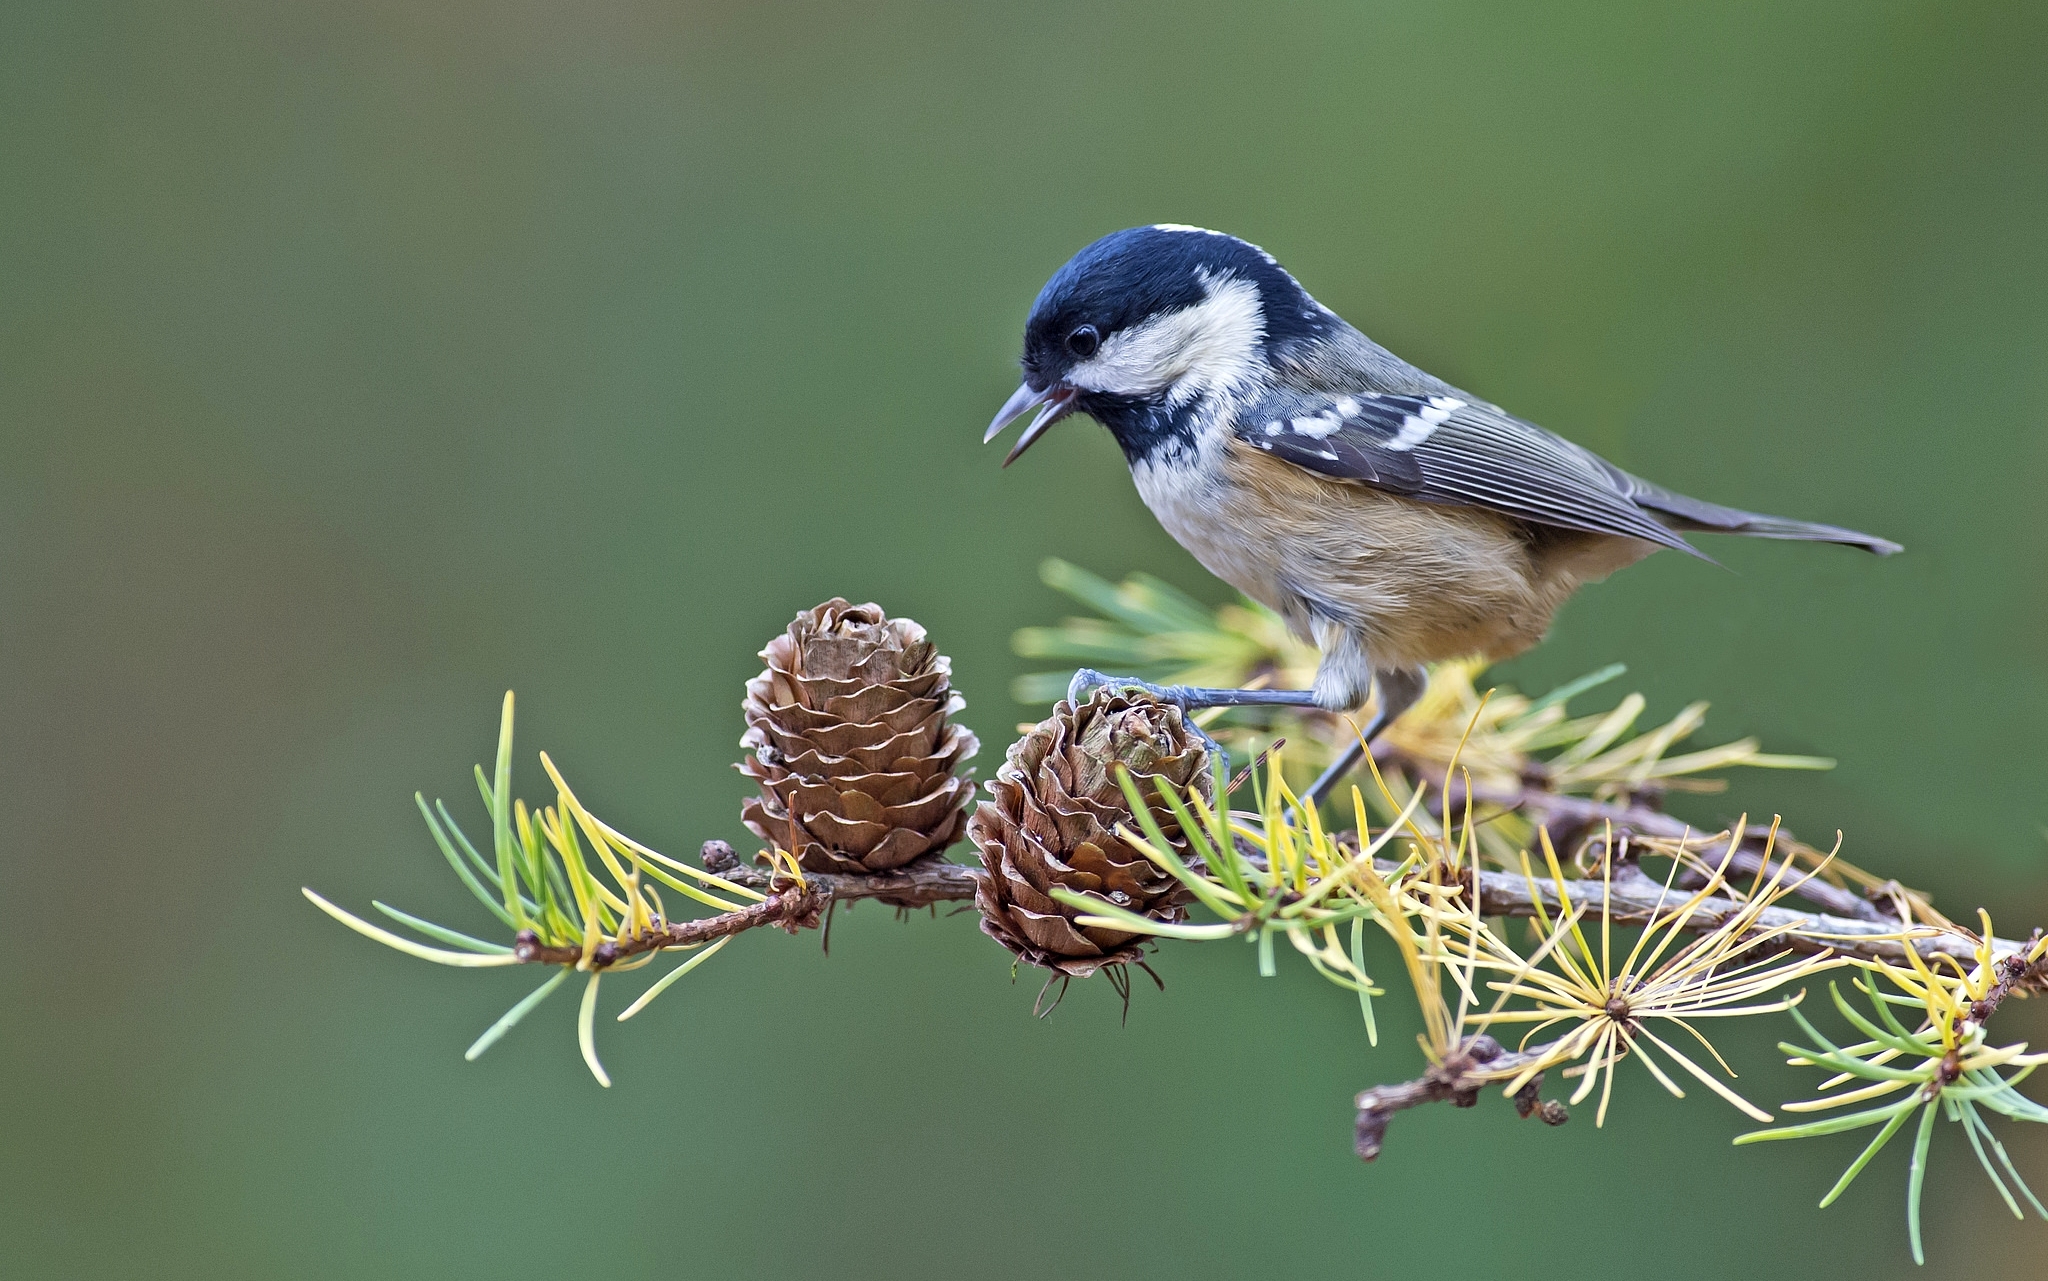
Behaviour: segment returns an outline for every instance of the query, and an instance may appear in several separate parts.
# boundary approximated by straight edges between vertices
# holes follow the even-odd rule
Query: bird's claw
[[[1186,685],[1163,685],[1134,678],[1110,676],[1095,670],[1083,668],[1076,672],[1068,687],[1067,701],[1076,708],[1086,701],[1094,690],[1106,688],[1116,690],[1128,689],[1137,690],[1177,707],[1189,732],[1201,742],[1214,759],[1221,761],[1227,774],[1230,758],[1227,750],[1193,719],[1195,708],[1191,706],[1194,690]]]
[[[1135,678],[1111,676],[1092,669],[1078,669],[1070,682],[1067,691],[1067,701],[1077,707],[1086,701],[1093,691],[1100,688],[1121,689],[1136,689],[1163,701],[1172,702],[1186,711],[1188,687],[1161,685]]]

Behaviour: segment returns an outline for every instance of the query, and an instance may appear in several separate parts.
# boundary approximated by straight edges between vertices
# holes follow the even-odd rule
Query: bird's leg
[[[1080,669],[1069,684],[1067,699],[1076,704],[1086,701],[1089,692],[1097,688],[1135,688],[1190,711],[1216,707],[1257,706],[1285,706],[1306,707],[1315,705],[1314,692],[1307,690],[1238,689],[1155,684],[1134,678],[1108,676],[1092,669]]]
[[[1180,708],[1190,731],[1228,767],[1228,752],[1192,720],[1192,711],[1220,707],[1259,706],[1315,707],[1316,703],[1312,690],[1236,689],[1157,684],[1133,678],[1110,676],[1085,667],[1077,671],[1068,688],[1067,700],[1078,707],[1096,688],[1137,689]]]
[[[1358,766],[1372,741],[1397,718],[1418,700],[1427,687],[1427,671],[1420,667],[1382,671],[1375,674],[1374,682],[1378,695],[1376,713],[1357,738],[1313,783],[1304,799],[1311,805],[1320,804],[1339,781]]]

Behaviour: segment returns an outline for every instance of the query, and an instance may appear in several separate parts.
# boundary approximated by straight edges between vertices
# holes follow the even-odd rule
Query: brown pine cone
[[[1048,892],[1057,885],[1162,921],[1181,922],[1192,897],[1177,880],[1115,834],[1118,824],[1138,825],[1110,767],[1121,761],[1154,807],[1154,816],[1180,856],[1198,868],[1171,812],[1158,798],[1161,779],[1184,799],[1191,790],[1211,800],[1215,789],[1207,750],[1186,725],[1178,708],[1140,693],[1102,689],[1078,709],[1065,701],[1011,747],[967,827],[986,871],[976,891],[984,931],[1025,960],[1073,977],[1086,977],[1102,967],[1138,962],[1145,936],[1073,922],[1083,912],[1061,903]]]
[[[761,788],[743,803],[742,820],[760,838],[793,853],[806,870],[854,874],[892,870],[957,841],[974,788],[971,774],[956,771],[979,748],[976,736],[950,719],[965,703],[950,687],[950,664],[925,637],[924,629],[908,619],[889,619],[878,606],[834,599],[803,613],[761,653],[767,669],[749,682],[743,708],[748,727],[740,743],[751,752],[737,767]]]

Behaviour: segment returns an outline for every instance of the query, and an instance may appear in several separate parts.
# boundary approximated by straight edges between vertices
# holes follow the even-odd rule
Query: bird
[[[1114,231],[1083,248],[1047,281],[1027,315],[1021,361],[1023,380],[987,427],[984,444],[1028,413],[1033,415],[1002,463],[1008,468],[1062,418],[1083,413],[1107,429],[1121,448],[1140,496],[1166,530],[1210,572],[1278,615],[1296,637],[1317,647],[1320,661],[1309,690],[1237,690],[1155,685],[1082,668],[1068,691],[1077,703],[1099,685],[1138,686],[1183,708],[1285,704],[1351,713],[1377,691],[1374,716],[1308,792],[1315,802],[1358,763],[1368,743],[1426,691],[1428,663],[1451,659],[1507,660],[1537,644],[1575,590],[1664,548],[1705,558],[1684,536],[1695,531],[1844,544],[1888,557],[1901,545],[1846,528],[1769,516],[1695,499],[1634,476],[1593,453],[1400,359],[1316,300],[1264,249],[1229,234],[1178,223]]]

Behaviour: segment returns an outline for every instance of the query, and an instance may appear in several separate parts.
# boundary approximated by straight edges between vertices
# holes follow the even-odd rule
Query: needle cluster
[[[1129,970],[1162,944],[1242,942],[1261,976],[1279,977],[1285,958],[1356,996],[1367,1043],[1379,1045],[1379,1002],[1398,985],[1417,1003],[1423,1073],[1357,1095],[1356,1149],[1373,1160],[1399,1112],[1432,1101],[1472,1107],[1490,1087],[1553,1126],[1596,1095],[1594,1125],[1605,1126],[1618,1073],[1632,1061],[1675,1100],[1700,1089],[1766,1126],[1737,1138],[1742,1144],[1873,1132],[1821,1204],[1830,1204],[1909,1126],[1908,1241],[1923,1259],[1922,1196],[1936,1122],[1957,1125],[2006,1208],[2048,1217],[1992,1125],[2048,1119],[2019,1088],[2048,1056],[1991,1033],[2002,1004],[2048,986],[2048,943],[2039,931],[2021,942],[1957,925],[1916,892],[1794,839],[1775,822],[1699,832],[1663,811],[1668,793],[1715,790],[1728,767],[1826,768],[1826,760],[1765,754],[1753,739],[1679,751],[1704,721],[1703,703],[1645,730],[1640,695],[1583,715],[1570,706],[1621,672],[1611,667],[1536,698],[1478,686],[1478,668],[1453,663],[1433,671],[1429,695],[1377,741],[1337,823],[1300,797],[1303,783],[1353,730],[1343,719],[1299,710],[1203,713],[1216,736],[1254,764],[1233,778],[1170,706],[1123,689],[1025,728],[969,826],[979,867],[939,857],[965,794],[948,675],[921,633],[872,645],[876,609],[843,643],[867,647],[847,663],[792,632],[762,680],[784,673],[787,696],[754,699],[750,721],[783,733],[748,814],[767,845],[749,862],[711,840],[694,863],[662,854],[595,817],[544,752],[552,802],[534,806],[512,796],[513,697],[503,703],[494,771],[476,770],[488,835],[472,841],[446,804],[415,797],[436,849],[503,935],[499,942],[374,902],[387,928],[305,890],[313,904],[354,931],[416,958],[459,968],[540,965],[548,976],[469,1045],[475,1059],[574,977],[582,981],[577,1044],[595,1080],[610,1084],[594,1043],[601,979],[678,958],[615,1016],[627,1020],[746,931],[828,929],[836,906],[871,898],[903,908],[976,901],[990,937],[1061,981],[1103,971],[1129,1002]],[[1302,685],[1314,660],[1271,615],[1246,602],[1210,610],[1142,575],[1115,585],[1060,561],[1045,576],[1100,615],[1018,634],[1019,652],[1109,667],[1164,683]],[[1736,1069],[1707,1035],[1717,1020],[1789,1016],[1803,1039],[1782,1044],[1793,1065],[1827,1073],[1812,1096],[1781,1108],[1814,1119],[1783,1125],[1736,1086]],[[1847,1035],[1829,1036],[1809,1016],[1805,983],[1822,975]],[[932,793],[937,815],[879,811]],[[1052,682],[1026,677],[1019,695],[1049,694]]]

